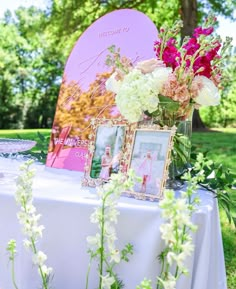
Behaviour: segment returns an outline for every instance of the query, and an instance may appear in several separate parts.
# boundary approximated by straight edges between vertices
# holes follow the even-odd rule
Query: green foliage
[[[217,197],[219,205],[222,207],[225,212],[228,219],[229,223],[233,222],[236,229],[236,217],[231,212],[236,209],[236,200],[232,200],[231,193],[235,191],[236,179],[236,174],[232,173],[229,169],[222,166],[222,164],[218,164],[210,160],[203,167],[193,167],[192,172],[193,178],[197,174],[201,173],[202,169],[204,172],[204,177],[198,182],[202,187],[214,193],[215,197]],[[195,157],[199,160],[199,156],[204,160],[208,160],[207,156],[203,154],[199,154]]]
[[[61,57],[62,53],[54,47],[44,31],[42,30],[46,24],[46,13],[35,7],[25,8],[21,7],[16,10],[15,17],[9,11],[0,22],[0,116],[0,128],[7,128],[40,127],[46,127],[51,126],[54,113],[59,86],[58,80],[62,73],[62,61]]]
[[[121,255],[121,260],[123,260],[127,262],[129,262],[129,257],[127,256],[132,255],[133,255],[133,245],[129,243],[128,244],[127,243],[123,249],[122,248]]]
[[[192,144],[195,148],[196,153],[200,152],[207,153],[208,158],[212,159],[216,163],[221,164],[225,167],[229,169],[236,175],[236,129],[231,129],[220,129],[218,130],[214,129],[214,131],[193,133],[192,138]]]

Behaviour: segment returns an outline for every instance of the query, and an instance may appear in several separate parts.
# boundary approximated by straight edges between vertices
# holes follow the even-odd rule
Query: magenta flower
[[[181,55],[175,45],[176,44],[176,40],[172,38],[170,38],[167,42],[165,47],[162,53],[162,59],[164,63],[165,63],[167,67],[172,67],[173,70],[180,65],[180,61]],[[156,55],[158,59],[160,58],[161,48],[162,41],[156,41],[154,45],[154,51],[156,51]]]
[[[206,36],[211,35],[214,30],[214,29],[215,28],[211,27],[206,28],[199,27],[195,28],[193,36],[195,36],[197,39],[200,35],[204,35]]]
[[[203,57],[198,57],[195,61],[193,65],[193,70],[195,75],[202,75],[208,77],[206,78],[210,78],[211,76],[212,70],[211,63],[206,56],[201,56]],[[197,73],[196,72],[201,69],[203,70]]]
[[[186,51],[186,55],[194,55],[195,52],[200,48],[200,44],[198,43],[196,38],[190,38],[189,40],[183,47]]]

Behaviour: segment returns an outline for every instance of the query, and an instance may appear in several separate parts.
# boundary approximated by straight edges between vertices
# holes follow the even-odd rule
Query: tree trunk
[[[197,0],[181,0],[181,16],[183,23],[183,27],[181,33],[182,40],[185,36],[190,36],[194,33],[193,32],[197,25]]]
[[[193,115],[192,125],[193,131],[203,131],[207,130],[206,126],[205,125],[202,121],[199,113],[199,112],[200,111],[195,109]]]
[[[197,0],[181,0],[181,17],[183,21],[183,27],[181,33],[181,35],[182,41],[185,36],[190,36],[193,34],[194,30],[197,26]],[[200,117],[199,111],[195,109],[193,116],[193,130],[202,130],[206,129],[206,128]]]

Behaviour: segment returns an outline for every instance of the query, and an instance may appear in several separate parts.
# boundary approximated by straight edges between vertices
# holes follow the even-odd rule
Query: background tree
[[[14,16],[8,11],[0,22],[0,80],[0,120],[0,128],[27,127],[46,127],[51,126],[53,117],[55,110],[64,59],[61,52],[57,48],[44,31],[47,21],[46,12],[32,6],[28,8],[21,7],[16,10]]]
[[[51,8],[51,23],[56,29],[54,35],[58,45],[61,41],[66,44],[66,50],[74,43],[81,33],[89,25],[95,20],[106,13],[116,9],[125,8],[135,8],[145,13],[154,21],[159,29],[164,24],[170,24],[174,22],[174,20],[181,18],[183,20],[182,39],[186,36],[191,36],[194,30],[207,14],[209,11],[213,11],[217,15],[221,15],[232,18],[234,9],[236,8],[236,0],[231,1],[211,0],[206,1],[188,0],[174,0],[166,1],[162,0],[156,1],[151,0],[143,1],[139,0],[133,1],[119,1],[113,0],[109,1],[83,1],[63,0],[61,1],[53,1]],[[195,109],[193,117],[193,129],[204,129],[205,126],[200,117],[199,111]],[[77,8],[81,3],[82,1],[85,8],[82,10]]]
[[[54,114],[64,65],[74,44],[83,31],[97,19],[107,13],[116,9],[127,8],[133,8],[143,12],[151,18],[159,29],[164,24],[170,25],[177,19],[183,18],[184,26],[182,32],[182,37],[192,34],[193,30],[203,19],[211,9],[217,15],[222,15],[232,18],[233,12],[236,7],[236,0],[228,1],[212,0],[140,0],[46,0],[48,7],[44,10],[34,7],[25,8],[21,7],[17,9],[14,18],[8,10],[0,21],[0,128],[21,127],[50,127]],[[203,126],[197,111],[194,116],[194,124],[201,127]],[[234,83],[230,81],[227,85],[228,89],[223,94],[230,93],[233,98],[234,92],[228,87]],[[225,98],[224,104],[226,107],[227,98]]]

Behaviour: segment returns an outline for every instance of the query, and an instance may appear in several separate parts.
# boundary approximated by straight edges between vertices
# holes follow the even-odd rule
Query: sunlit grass
[[[228,128],[226,129],[215,129],[209,132],[197,132],[193,133],[192,140],[192,144],[196,147],[196,151],[208,152],[208,157],[218,163],[220,163],[229,168],[236,174],[236,128]]]
[[[199,132],[193,133],[192,140],[192,144],[196,147],[196,151],[200,152],[208,152],[208,157],[216,162],[220,164],[222,163],[225,167],[230,168],[236,174],[236,128],[227,128],[225,129],[213,129],[209,132]],[[220,207],[220,216],[222,232],[225,260],[227,276],[228,289],[236,289],[236,231],[233,224],[229,224],[225,214]],[[232,199],[236,200],[236,192],[235,189],[231,196]],[[236,218],[236,207],[232,212]]]

